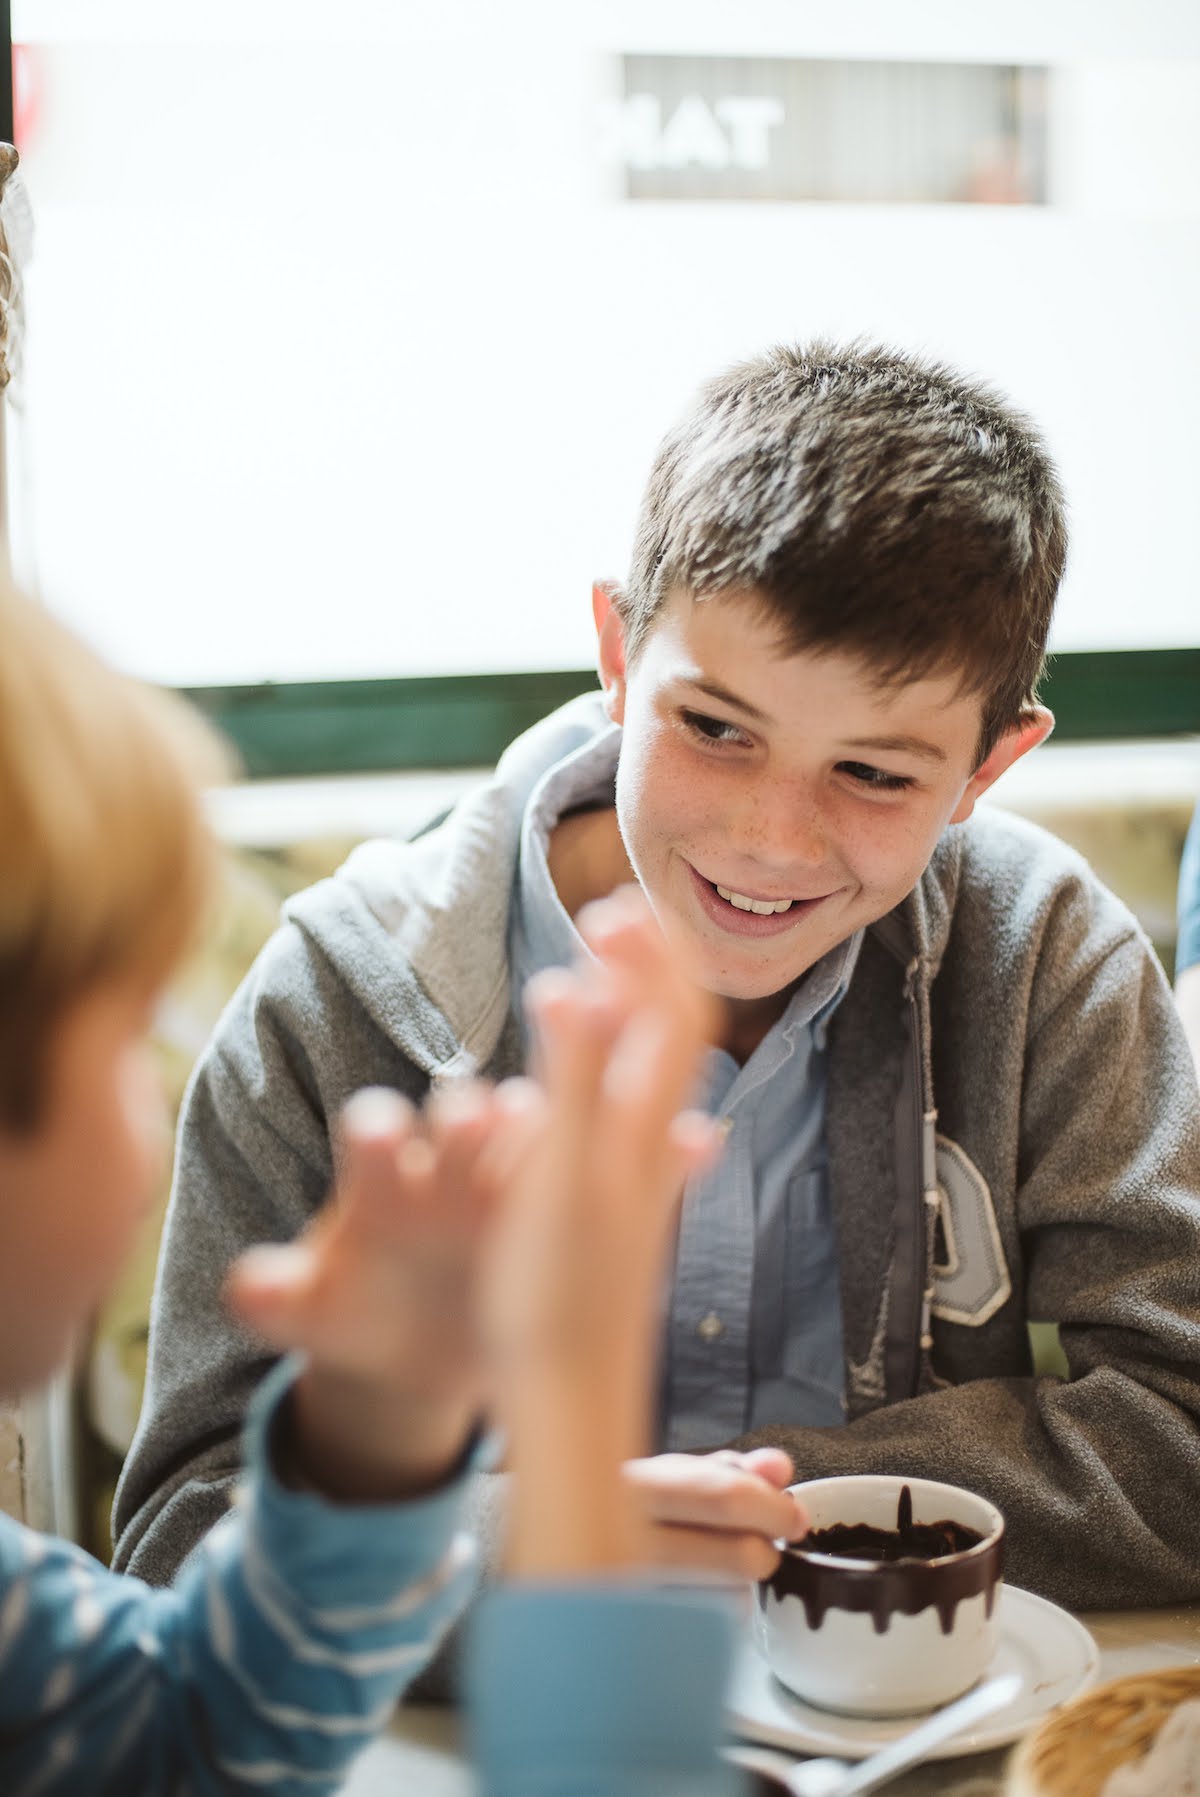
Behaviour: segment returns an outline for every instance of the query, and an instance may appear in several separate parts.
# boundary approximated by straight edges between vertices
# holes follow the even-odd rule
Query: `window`
[[[588,581],[624,570],[638,494],[657,439],[699,378],[770,340],[821,333],[898,340],[989,376],[1039,419],[1060,462],[1072,505],[1073,549],[1055,643],[1060,650],[1200,645],[1192,519],[1200,477],[1196,163],[1200,157],[1200,28],[1191,9],[1154,0],[1116,15],[1076,0],[1038,11],[977,7],[745,8],[661,0],[602,8],[441,0],[441,4],[238,0],[183,10],[152,1],[16,0],[23,158],[36,219],[27,368],[13,500],[21,566],[104,649],[140,673],[189,686],[581,669],[592,659]]]

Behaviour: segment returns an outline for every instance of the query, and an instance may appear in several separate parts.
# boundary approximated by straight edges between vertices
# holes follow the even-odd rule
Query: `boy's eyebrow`
[[[945,751],[934,743],[920,737],[908,735],[896,735],[856,739],[848,739],[845,746],[851,748],[906,753],[937,763],[944,763],[947,758]]]
[[[947,759],[945,751],[935,743],[915,735],[898,734],[846,740],[844,746],[853,749],[906,753],[942,765]],[[717,680],[705,678],[686,678],[686,684],[720,702],[739,710],[747,717],[759,723],[771,722],[769,716]]]
[[[771,722],[768,715],[718,681],[710,679],[685,677],[686,684],[716,700],[739,710],[747,717],[759,723]]]

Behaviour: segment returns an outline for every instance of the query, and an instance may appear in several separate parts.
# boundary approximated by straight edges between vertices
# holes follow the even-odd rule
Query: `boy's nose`
[[[766,871],[772,870],[783,875],[809,873],[827,862],[827,842],[818,811],[809,798],[789,788],[771,786],[751,796],[742,809],[737,824],[738,845],[747,858]]]

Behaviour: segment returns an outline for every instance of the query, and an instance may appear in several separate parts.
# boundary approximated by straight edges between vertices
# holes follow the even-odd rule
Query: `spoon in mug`
[[[926,1757],[933,1748],[1012,1702],[1021,1690],[1020,1675],[1012,1673],[987,1681],[930,1716],[918,1726],[861,1761],[853,1762],[826,1757],[796,1763],[777,1753],[739,1745],[727,1751],[727,1757],[744,1770],[768,1775],[759,1789],[786,1791],[789,1797],[860,1797]]]

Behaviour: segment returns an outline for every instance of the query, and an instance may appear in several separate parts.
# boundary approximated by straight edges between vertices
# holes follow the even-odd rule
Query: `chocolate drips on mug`
[[[913,1523],[911,1490],[906,1484],[899,1495],[896,1531],[865,1524],[838,1524],[810,1532],[797,1544],[783,1551],[777,1571],[759,1586],[759,1602],[765,1607],[768,1591],[779,1600],[792,1595],[803,1601],[809,1628],[819,1629],[829,1608],[871,1613],[875,1632],[884,1634],[894,1613],[913,1615],[931,1606],[936,1607],[942,1633],[950,1634],[959,1601],[984,1593],[986,1613],[990,1618],[1003,1565],[1003,1531],[988,1541],[978,1532],[949,1518],[929,1523]]]

